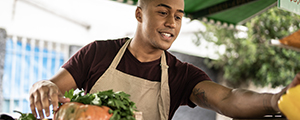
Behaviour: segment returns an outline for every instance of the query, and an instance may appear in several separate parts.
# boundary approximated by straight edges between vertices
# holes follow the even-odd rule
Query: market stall
[[[298,30],[290,35],[283,38],[279,40],[271,40],[271,44],[274,45],[285,48],[294,50],[300,52],[300,30]],[[300,0],[278,0],[278,8],[289,11],[296,14],[300,15]]]

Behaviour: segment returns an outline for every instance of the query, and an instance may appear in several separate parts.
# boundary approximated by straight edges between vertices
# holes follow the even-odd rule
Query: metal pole
[[[7,34],[5,29],[1,28],[0,29],[0,89],[1,87],[0,92],[0,112],[2,112],[3,104],[2,106],[3,100],[3,92],[2,88],[3,88],[2,84],[3,80],[4,67],[4,63],[6,50],[5,47],[6,49],[6,40]]]

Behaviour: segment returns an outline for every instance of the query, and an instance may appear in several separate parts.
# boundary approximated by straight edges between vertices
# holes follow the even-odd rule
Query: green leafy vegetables
[[[109,119],[112,120],[135,120],[133,111],[136,111],[136,107],[134,102],[129,99],[129,96],[131,95],[124,93],[126,92],[119,91],[121,92],[113,92],[113,90],[102,91],[98,91],[100,92],[89,94],[88,92],[85,96],[83,93],[85,92],[82,90],[74,95],[74,89],[70,89],[72,90],[66,92],[64,96],[67,98],[70,98],[71,101],[69,102],[77,102],[81,103],[86,104],[101,106],[106,106],[112,109],[108,112],[111,113],[113,113],[113,116]]]
[[[14,110],[13,112],[17,112],[18,113],[22,115],[16,120],[37,120],[32,113],[23,113],[19,111]]]

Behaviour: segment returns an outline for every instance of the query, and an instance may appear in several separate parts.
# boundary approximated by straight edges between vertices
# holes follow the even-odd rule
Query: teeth
[[[169,37],[172,35],[167,33],[162,33],[164,36]]]

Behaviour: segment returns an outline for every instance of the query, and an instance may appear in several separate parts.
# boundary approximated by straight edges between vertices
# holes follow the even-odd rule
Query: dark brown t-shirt
[[[123,44],[124,44],[127,38],[122,39],[102,41],[95,41],[89,44],[82,48],[67,61],[62,67],[69,71],[75,80],[78,88],[82,88],[87,92],[89,92],[94,84],[98,79],[106,70]],[[165,51],[166,55],[167,63],[169,67],[168,72],[169,77],[170,97],[170,110],[169,119],[171,119],[176,111],[180,105],[188,105],[191,107],[197,106],[188,99],[195,85],[200,82],[206,80],[210,80],[207,74],[200,69],[190,64],[179,61],[176,57]],[[127,48],[117,68],[119,70],[125,73],[142,78],[153,81],[161,81],[161,74],[160,59],[150,62],[141,62],[132,55]]]

